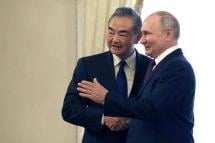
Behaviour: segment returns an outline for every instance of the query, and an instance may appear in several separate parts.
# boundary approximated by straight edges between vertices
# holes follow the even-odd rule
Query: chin
[[[145,54],[148,56],[152,55],[149,53],[151,52],[149,52],[145,50]]]
[[[120,49],[115,48],[111,48],[111,52],[115,54],[121,54],[122,52],[122,50]]]

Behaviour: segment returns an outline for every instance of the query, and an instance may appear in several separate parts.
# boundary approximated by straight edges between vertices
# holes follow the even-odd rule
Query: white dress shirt
[[[135,72],[136,66],[136,51],[134,51],[132,55],[128,57],[125,61],[126,61],[126,65],[125,65],[124,69],[126,76],[127,81],[128,93],[127,91],[129,97],[129,93],[130,94],[134,79]],[[121,60],[120,58],[113,54],[113,59],[115,71],[115,77],[116,79],[119,68],[119,64]]]
[[[134,51],[132,55],[128,57],[125,61],[126,61],[126,65],[125,65],[124,69],[126,76],[127,81],[128,93],[127,91],[129,97],[129,93],[130,94],[134,79],[135,72],[136,66],[136,51]],[[119,64],[121,60],[120,58],[113,54],[113,58],[115,73],[115,79],[117,78],[117,74],[119,69]],[[104,124],[104,116],[103,114],[101,123]],[[129,122],[129,119],[128,120]]]
[[[166,56],[178,49],[179,49],[177,45],[174,46],[167,49],[156,58],[155,57],[155,61],[156,65],[160,63]],[[157,66],[153,67],[154,68]]]

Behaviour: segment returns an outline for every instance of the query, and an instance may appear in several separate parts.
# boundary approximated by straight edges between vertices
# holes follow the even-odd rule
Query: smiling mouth
[[[121,46],[117,45],[112,45],[113,48],[121,48]]]
[[[146,50],[150,49],[150,46],[147,46],[146,44],[145,48]]]

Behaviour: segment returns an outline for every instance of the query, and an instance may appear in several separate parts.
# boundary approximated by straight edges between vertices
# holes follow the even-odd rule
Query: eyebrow
[[[119,33],[128,33],[128,31],[126,30],[120,30]]]
[[[126,30],[122,29],[121,31],[120,29],[118,33],[129,33],[128,30]],[[113,28],[109,26],[108,29],[112,31],[115,31]]]
[[[113,28],[109,26],[108,29],[112,31],[114,31],[114,29]]]

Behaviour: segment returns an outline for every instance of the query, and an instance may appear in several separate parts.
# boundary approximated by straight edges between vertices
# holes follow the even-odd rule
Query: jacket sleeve
[[[106,96],[104,104],[104,115],[109,116],[124,116],[142,120],[146,120],[150,121],[153,120],[157,120],[165,116],[171,112],[174,112],[174,114],[181,114],[179,113],[187,114],[187,117],[192,110],[193,105],[195,86],[195,78],[192,69],[185,63],[174,62],[169,65],[165,68],[151,80],[149,84],[145,86],[140,93],[140,99],[131,98],[129,99],[118,99],[121,98],[110,94]]]
[[[78,93],[77,88],[77,84],[82,80],[90,80],[90,78],[88,74],[88,68],[87,70],[83,59],[80,59],[78,62],[76,67],[74,71],[72,79],[69,85],[65,96],[63,105],[62,110],[62,116],[65,121],[73,124],[81,126],[85,128],[96,130],[100,130],[102,126],[101,122],[103,113],[103,107],[99,107],[102,105],[99,105],[81,97]]]

